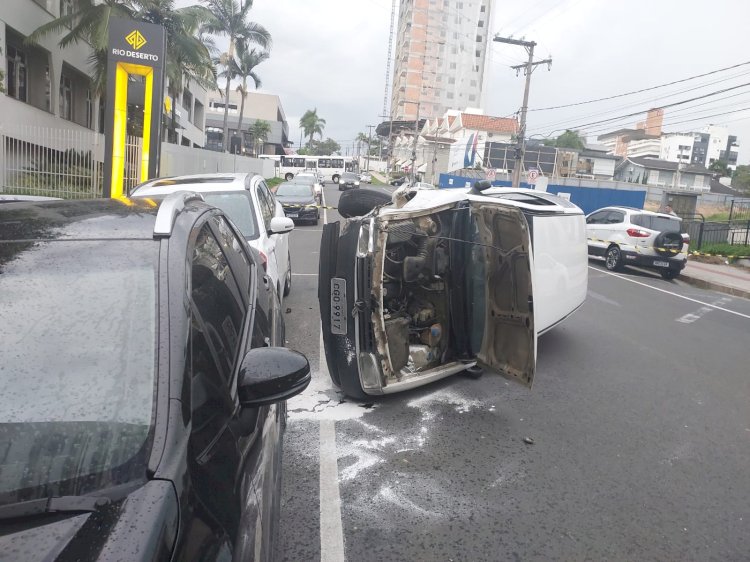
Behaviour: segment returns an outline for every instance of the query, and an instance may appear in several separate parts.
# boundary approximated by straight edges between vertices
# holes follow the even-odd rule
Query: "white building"
[[[662,135],[660,142],[660,151],[659,158],[671,162],[678,162],[686,164],[691,162],[694,142],[694,134],[671,133]]]

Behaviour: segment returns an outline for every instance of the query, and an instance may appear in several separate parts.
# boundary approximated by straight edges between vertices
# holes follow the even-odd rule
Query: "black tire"
[[[339,199],[338,208],[338,212],[342,217],[347,218],[358,216],[362,216],[368,213],[377,206],[387,204],[391,202],[391,196],[385,192],[366,188],[359,189],[345,192]]]
[[[470,367],[463,372],[464,375],[470,378],[477,379],[481,378],[484,372],[482,368],[476,365],[471,367]]]
[[[618,271],[622,269],[623,261],[622,254],[620,248],[615,245],[611,245],[607,250],[605,256],[605,266],[608,270],[613,271]]]
[[[654,249],[658,255],[668,257],[673,257],[680,253],[682,250],[683,241],[682,236],[679,232],[673,231],[671,232],[662,232],[658,234],[654,241]]]
[[[285,176],[285,180],[287,181],[291,181],[294,177],[295,176],[291,173],[287,173]]]
[[[332,179],[333,183],[338,184],[339,182],[339,175],[335,174],[332,177]]]
[[[339,221],[324,225],[321,239],[318,284],[318,296],[321,319],[321,328],[325,334],[330,333],[331,326],[330,313],[330,281],[336,274],[336,259],[340,227]],[[335,386],[341,387],[340,378],[327,346],[325,346],[325,353],[329,374]],[[325,255],[329,259],[322,259]]]
[[[664,279],[668,280],[672,280],[678,277],[680,273],[680,272],[676,270],[667,269],[661,271],[661,275]]]
[[[285,297],[289,295],[291,290],[292,276],[291,257],[289,252],[288,259],[289,266],[287,276],[285,280],[283,295]]]

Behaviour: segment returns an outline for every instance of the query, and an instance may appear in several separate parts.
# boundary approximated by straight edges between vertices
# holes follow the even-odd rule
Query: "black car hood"
[[[9,522],[5,520],[0,527],[0,559],[6,562],[64,561],[127,560],[158,560],[169,559],[177,535],[178,525],[178,507],[176,494],[171,481],[151,480],[124,498],[108,505],[96,512],[79,514],[71,513],[52,514]]]
[[[312,195],[303,197],[288,196],[280,196],[276,195],[277,199],[282,205],[302,205],[315,204],[315,200]]]

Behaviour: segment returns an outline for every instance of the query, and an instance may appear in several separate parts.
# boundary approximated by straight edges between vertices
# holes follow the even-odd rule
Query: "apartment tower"
[[[440,117],[448,109],[463,109],[467,107],[480,107],[486,56],[488,46],[491,9],[493,0],[400,0],[397,39],[391,100],[391,118],[399,120],[405,120]]]

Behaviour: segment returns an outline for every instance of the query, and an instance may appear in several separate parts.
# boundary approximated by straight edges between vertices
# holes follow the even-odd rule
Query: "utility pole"
[[[371,148],[372,132],[372,128],[376,126],[374,125],[367,125],[368,129],[369,129],[368,134],[368,142],[367,155],[366,168],[366,172],[369,172],[370,168],[370,156]]]
[[[531,75],[535,67],[542,64],[548,64],[548,70],[552,62],[551,58],[540,61],[534,62],[533,57],[536,44],[534,41],[527,41],[495,36],[493,40],[497,42],[520,46],[524,47],[529,55],[527,64],[510,67],[517,71],[524,69],[526,79],[522,107],[521,106],[519,133],[517,137],[517,144],[515,154],[515,164],[513,172],[512,181],[513,187],[519,187],[521,178],[521,168],[523,164],[525,149],[526,115],[527,114]]]

